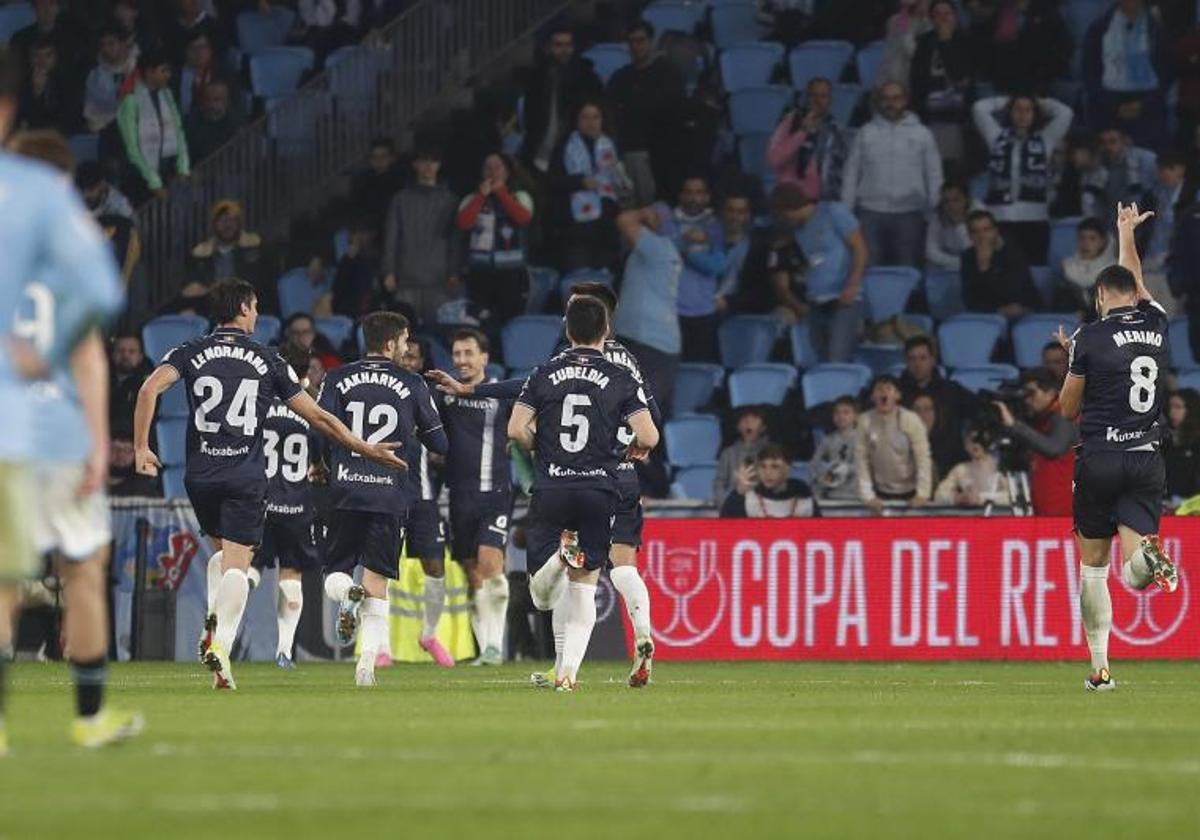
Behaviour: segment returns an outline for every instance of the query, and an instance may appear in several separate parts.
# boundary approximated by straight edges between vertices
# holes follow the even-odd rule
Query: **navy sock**
[[[102,704],[104,688],[106,680],[106,658],[101,658],[88,662],[71,661],[72,674],[76,687],[77,715],[90,717],[98,712]]]

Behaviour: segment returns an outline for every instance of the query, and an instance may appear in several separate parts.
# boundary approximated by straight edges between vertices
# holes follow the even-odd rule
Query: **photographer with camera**
[[[782,447],[769,443],[759,451],[753,463],[745,463],[738,471],[736,485],[723,502],[719,514],[720,518],[788,518],[820,516],[819,510],[808,485],[790,477],[791,466]]]
[[[1074,447],[1078,440],[1078,427],[1061,415],[1059,408],[1059,392],[1062,382],[1053,372],[1043,366],[1025,371],[1020,380],[1026,420],[1018,420],[1005,402],[993,400],[1003,432],[1030,453],[1030,487],[1034,514],[1041,516],[1070,516],[1072,512],[1072,485],[1074,469]]]

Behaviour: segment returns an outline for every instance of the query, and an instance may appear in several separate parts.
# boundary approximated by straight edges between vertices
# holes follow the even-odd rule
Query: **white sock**
[[[1108,643],[1112,620],[1112,605],[1108,585],[1108,567],[1094,567],[1081,565],[1080,596],[1081,613],[1090,652],[1092,666],[1095,671],[1108,667]]]
[[[253,566],[250,566],[246,571],[248,582],[252,589],[257,587],[261,582],[261,574],[260,570]]]
[[[227,654],[231,653],[248,597],[249,587],[246,573],[239,569],[230,569],[221,577],[214,601],[214,611],[217,617],[217,628],[215,640]]]
[[[562,598],[554,606],[552,612],[552,624],[555,654],[555,674],[561,672],[567,617],[567,608],[566,599]]]
[[[532,602],[537,610],[544,611],[552,609],[566,590],[567,578],[566,566],[558,559],[558,553],[554,553],[530,579],[529,588]]]
[[[426,575],[424,585],[424,622],[421,634],[421,639],[427,639],[436,635],[437,628],[444,607],[446,586],[445,577],[433,577]]]
[[[556,673],[560,679],[566,677],[575,680],[587,648],[596,620],[596,584],[573,581],[568,586],[566,605],[566,622],[561,665]]]
[[[374,671],[374,664],[388,631],[388,618],[389,604],[386,599],[368,597],[364,599],[360,614],[361,627],[360,632],[361,647],[358,668]]]
[[[636,567],[630,566],[616,566],[611,571],[610,578],[614,586],[621,596],[624,602],[633,627],[636,638],[647,637],[651,635],[649,592]]]
[[[283,654],[291,659],[296,631],[303,606],[302,581],[289,579],[279,581],[279,594],[277,606],[278,639],[277,648],[277,654]]]
[[[485,636],[484,647],[503,651],[504,637],[509,596],[509,586],[505,574],[500,574],[485,580],[477,597],[478,602],[480,594],[486,609],[481,615],[481,629]]]
[[[1124,563],[1122,569],[1122,575],[1124,582],[1133,588],[1139,590],[1144,589],[1152,583],[1153,575],[1146,561],[1142,548],[1139,546]]]
[[[349,590],[353,585],[353,579],[347,574],[343,572],[335,572],[330,574],[325,578],[324,585],[324,590],[327,598],[336,603],[339,603],[345,599]]]
[[[218,551],[209,558],[206,573],[207,597],[207,614],[213,614],[217,590],[224,572],[222,567],[223,557],[223,551]]]

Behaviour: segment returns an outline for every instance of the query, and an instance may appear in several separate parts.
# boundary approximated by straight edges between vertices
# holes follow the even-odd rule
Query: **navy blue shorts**
[[[253,565],[260,569],[271,568],[277,564],[282,569],[290,569],[302,572],[321,568],[313,533],[313,520],[305,516],[268,514],[260,547],[254,552]]]
[[[399,560],[404,528],[404,517],[393,514],[334,509],[331,513],[324,548],[326,574],[339,571],[351,574],[357,565],[391,579],[397,579],[399,575]]]
[[[202,483],[185,480],[185,487],[200,528],[206,535],[239,544],[254,547],[262,542],[266,513],[266,486],[265,476],[263,483],[247,485],[243,483]]]
[[[1075,530],[1086,539],[1102,539],[1116,535],[1118,525],[1123,525],[1143,536],[1158,533],[1166,481],[1164,459],[1159,451],[1093,451],[1079,450],[1074,465],[1073,514]]]
[[[557,488],[551,491],[535,490],[531,498],[527,531],[527,569],[531,575],[559,550],[562,530],[570,530],[578,533],[579,545],[584,555],[586,569],[595,571],[605,567],[609,559],[609,550],[613,541],[613,526],[618,500],[618,495],[610,491],[595,489]]]
[[[408,557],[420,559],[440,559],[444,557],[445,541],[445,528],[436,502],[423,500],[414,503],[409,510],[405,535],[405,553]]]
[[[502,551],[507,547],[510,519],[513,506],[511,489],[486,492],[451,489],[449,498],[449,510],[452,556],[459,561],[477,559],[479,546],[490,546]]]
[[[643,521],[643,510],[641,502],[640,491],[636,488],[621,488],[617,503],[612,531],[612,543],[639,548],[642,543]]]

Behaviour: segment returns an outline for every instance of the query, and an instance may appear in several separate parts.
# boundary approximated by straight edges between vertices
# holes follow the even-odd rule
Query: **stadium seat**
[[[179,467],[185,465],[186,455],[186,440],[188,417],[182,417],[160,418],[156,424],[157,450],[156,454],[163,465],[169,467]]]
[[[186,341],[200,337],[208,333],[209,325],[206,319],[195,315],[164,315],[150,320],[142,329],[142,339],[146,355],[154,364],[158,364],[169,350]]]
[[[1179,372],[1177,380],[1177,387],[1180,389],[1188,389],[1200,391],[1200,368],[1193,368]]]
[[[943,363],[953,368],[962,367],[976,367],[989,364],[994,348],[1008,327],[1003,316],[988,314],[959,314],[943,322],[938,329],[938,339]]]
[[[713,41],[717,48],[723,50],[741,43],[761,41],[766,35],[766,29],[757,20],[758,10],[757,5],[751,0],[744,2],[725,2],[712,8],[710,20],[713,34]]]
[[[989,176],[987,172],[983,172],[970,177],[968,181],[968,188],[969,198],[978,201],[983,202],[986,198],[989,188]]]
[[[507,371],[508,378],[517,379],[524,381],[534,369],[533,367],[528,367],[524,368],[509,368]]]
[[[710,403],[716,390],[724,380],[725,370],[718,365],[703,363],[680,363],[677,368],[674,380],[673,405],[670,407],[672,416],[696,412]]]
[[[747,405],[781,405],[787,393],[795,383],[797,372],[795,367],[787,364],[766,362],[743,366],[730,374],[728,382],[730,405],[735,408]]]
[[[809,324],[806,320],[792,326],[790,330],[790,341],[793,361],[796,366],[803,370],[811,368],[817,365],[819,361],[816,351],[811,342],[811,332]]]
[[[658,37],[669,31],[692,35],[703,18],[705,8],[701,5],[673,0],[656,0],[642,10],[641,17],[653,26]]]
[[[595,45],[583,53],[583,57],[591,61],[596,72],[603,83],[607,85],[613,74],[622,67],[630,63],[630,58],[628,47],[622,43],[601,43]]]
[[[740,166],[744,173],[755,176],[764,181],[773,178],[773,173],[768,164],[766,154],[771,132],[756,132],[743,135],[738,138],[738,153]]]
[[[903,345],[895,344],[861,343],[855,350],[853,357],[855,362],[867,366],[876,375],[890,372],[895,366],[904,364],[904,354]]]
[[[452,355],[450,351],[438,336],[427,334],[418,334],[413,336],[428,348],[429,358],[428,362],[438,369],[449,372],[454,370]]]
[[[724,89],[729,93],[748,88],[770,84],[775,69],[783,57],[784,49],[780,44],[772,42],[738,44],[722,52],[719,58],[721,77]]]
[[[1017,366],[1024,369],[1041,365],[1042,348],[1053,339],[1059,326],[1064,327],[1068,335],[1072,334],[1079,324],[1077,317],[1072,313],[1044,313],[1028,315],[1013,325],[1011,333],[1014,356]]]
[[[872,322],[879,323],[903,313],[911,294],[919,282],[921,275],[916,268],[897,266],[874,266],[866,270],[863,280],[863,286],[868,317]]]
[[[812,78],[823,77],[834,83],[838,81],[854,53],[854,46],[847,41],[833,40],[815,40],[798,44],[788,55],[788,64],[792,86],[798,91],[803,91]]]
[[[664,424],[664,440],[668,462],[676,467],[715,465],[721,442],[721,433],[720,422],[715,416],[703,414],[675,416]]]
[[[1055,220],[1051,222],[1050,236],[1047,263],[1053,272],[1060,272],[1063,260],[1073,255],[1077,246],[1077,225],[1082,220],[1078,217],[1071,217]]]
[[[729,100],[729,114],[731,127],[735,134],[770,133],[774,131],[780,117],[793,100],[793,93],[790,88],[782,85],[764,85],[739,90],[731,94]]]
[[[317,332],[323,335],[332,343],[335,348],[340,348],[350,339],[354,329],[354,321],[349,317],[342,315],[334,315],[328,317],[318,318],[314,321]]]
[[[173,499],[178,498],[182,499],[187,498],[186,487],[184,481],[184,471],[183,467],[169,467],[162,470],[162,481],[164,494],[166,498]]]
[[[671,498],[703,501],[712,501],[713,483],[716,476],[716,466],[693,466],[679,469],[674,474],[671,487]]]
[[[347,251],[351,240],[351,235],[348,228],[341,228],[334,233],[333,242],[335,259],[340,261]]]
[[[800,461],[792,462],[790,473],[790,478],[803,482],[810,485],[812,480],[811,468],[809,462]]]
[[[962,312],[965,308],[962,292],[960,272],[953,270],[928,270],[925,276],[925,291],[930,312],[936,320],[943,321]]]
[[[848,125],[863,95],[863,87],[857,84],[849,83],[840,83],[833,86],[831,113],[839,125],[844,126]]]
[[[1004,383],[1017,381],[1020,374],[1016,367],[1006,364],[991,364],[979,366],[955,368],[950,378],[972,392],[977,392],[981,390],[996,390]]]
[[[68,139],[68,144],[76,163],[97,161],[99,157],[99,135],[86,133],[71,135]]]
[[[571,288],[576,284],[593,282],[612,287],[614,282],[612,274],[608,269],[579,269],[563,275],[558,285],[558,293],[560,298],[564,303],[569,298]]]
[[[241,53],[252,56],[270,47],[282,46],[293,27],[295,19],[295,12],[281,5],[273,5],[269,12],[253,11],[243,12],[237,16],[236,21],[239,48]]]
[[[769,316],[747,315],[729,317],[718,329],[718,341],[722,364],[727,368],[739,368],[749,364],[768,361],[778,333],[778,328],[774,319]]]
[[[296,91],[304,74],[314,66],[315,57],[313,51],[304,47],[293,47],[276,46],[265,48],[250,58],[250,77],[252,90],[256,96],[267,98],[284,97]]]
[[[276,343],[280,336],[281,323],[279,318],[271,315],[260,314],[257,318],[252,338],[259,343],[265,345],[271,345]]]
[[[1187,317],[1177,317],[1170,321],[1168,331],[1168,340],[1171,363],[1174,368],[1181,370],[1192,368],[1199,366],[1192,349],[1189,337],[1189,323]]]
[[[551,315],[527,315],[514,318],[502,327],[501,340],[505,363],[511,368],[531,368],[542,363],[550,357],[559,343],[563,331],[562,318]]]
[[[861,48],[854,57],[860,83],[865,89],[869,90],[875,87],[879,70],[883,60],[884,46],[882,41],[875,41]]]
[[[901,315],[901,320],[910,324],[918,328],[925,334],[932,337],[935,333],[935,324],[932,316],[924,313],[910,313],[906,312]]]
[[[1055,281],[1054,273],[1049,265],[1030,266],[1030,272],[1034,285],[1038,292],[1042,307],[1048,308],[1052,304],[1053,300]]]
[[[267,135],[277,142],[279,152],[286,154],[296,154],[312,148],[314,137],[318,136],[323,121],[327,124],[331,122],[335,111],[335,100],[332,94],[319,90],[304,90],[285,97],[276,97],[265,101],[267,120]]]
[[[872,377],[871,369],[862,364],[829,363],[819,365],[808,371],[802,376],[801,385],[805,406],[810,408],[833,400],[842,395],[856,396],[870,381]]]
[[[332,272],[328,273],[322,284],[314,286],[305,267],[299,267],[288,270],[280,277],[277,284],[281,315],[285,320],[297,313],[311,313],[318,299],[332,290]]]
[[[178,381],[161,394],[158,405],[158,418],[176,418],[189,416],[189,408],[187,397],[186,386],[180,381]]]
[[[506,370],[503,365],[493,362],[489,362],[485,367],[485,380],[502,380],[506,378]]]
[[[12,3],[14,4],[0,6],[0,45],[6,45],[16,32],[33,24],[37,20],[31,3]]]

